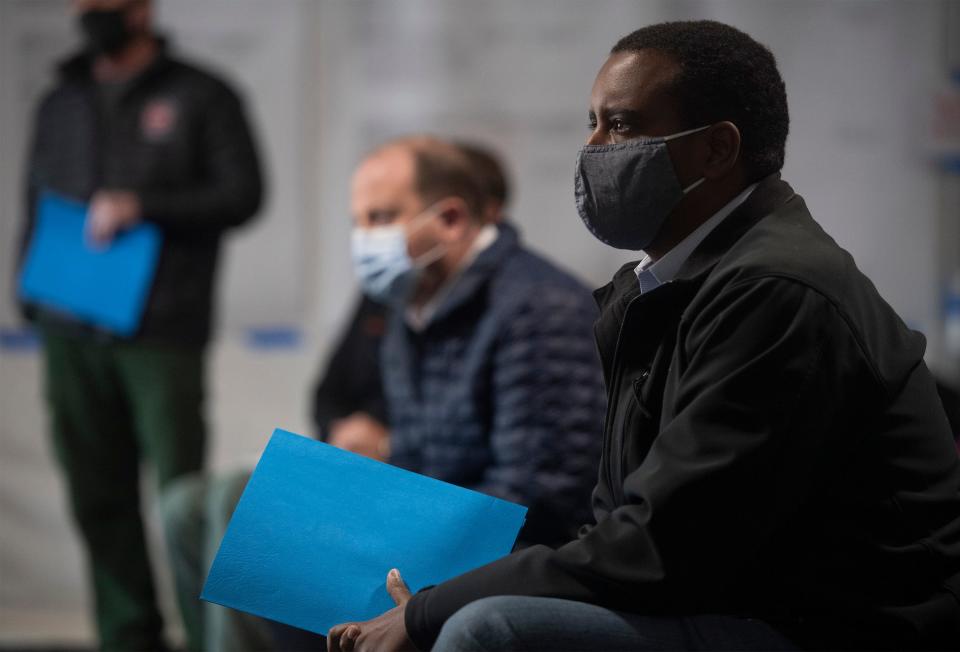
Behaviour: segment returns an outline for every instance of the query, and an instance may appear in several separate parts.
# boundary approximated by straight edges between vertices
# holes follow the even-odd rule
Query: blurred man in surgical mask
[[[594,429],[602,422],[605,407],[600,368],[590,334],[597,309],[588,291],[570,276],[523,247],[513,226],[492,223],[482,179],[470,159],[458,146],[432,137],[411,137],[387,143],[366,157],[355,171],[351,191],[354,228],[352,247],[355,270],[366,294],[392,307],[382,352],[382,368],[390,431],[366,447],[386,462],[529,506],[530,513],[520,541],[554,544],[573,532],[587,504],[601,445]]]

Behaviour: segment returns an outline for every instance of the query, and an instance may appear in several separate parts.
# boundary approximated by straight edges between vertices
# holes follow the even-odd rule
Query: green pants
[[[96,622],[102,650],[165,650],[140,508],[140,462],[152,464],[161,489],[178,476],[198,470],[204,465],[205,427],[202,413],[203,391],[203,351],[137,343],[111,343],[63,336],[44,328],[47,398],[49,402],[54,449],[66,479],[72,512],[86,550],[95,602]]]

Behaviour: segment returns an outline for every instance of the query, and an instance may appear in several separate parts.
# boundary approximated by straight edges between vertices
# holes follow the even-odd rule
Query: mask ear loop
[[[442,242],[436,244],[430,249],[411,261],[414,268],[422,270],[434,262],[440,259],[446,252],[446,245]],[[404,235],[406,238],[421,229],[429,220],[432,216],[427,214],[432,212],[435,206],[444,200],[442,199],[435,202],[422,211],[419,215],[413,218],[410,222],[420,222]]]
[[[708,125],[688,130],[667,136],[663,138],[663,142],[665,142],[678,138],[705,130],[711,127],[713,125]],[[705,177],[701,177],[700,179],[694,182],[681,191],[685,195],[699,186],[705,181]]]
[[[434,247],[412,260],[413,265],[419,269],[423,269],[442,257],[446,252],[448,246],[444,243],[437,243]],[[410,221],[418,221],[432,211],[436,205],[447,199],[445,198],[436,201],[425,209]],[[406,234],[407,237],[421,228],[428,220],[424,220],[421,224],[419,224]]]
[[[694,182],[682,190],[682,193],[685,195],[696,188],[700,185],[705,181],[705,177],[701,177],[700,179]]]
[[[680,132],[663,137],[663,141],[666,142],[678,138],[705,130],[709,128],[714,125],[706,125],[704,126]]]
[[[438,243],[429,250],[411,261],[416,269],[423,269],[443,257],[446,252],[446,247],[445,243]]]

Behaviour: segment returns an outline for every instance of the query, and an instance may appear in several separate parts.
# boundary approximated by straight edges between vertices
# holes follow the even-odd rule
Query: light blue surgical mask
[[[705,130],[709,125],[662,137],[633,139],[625,142],[605,145],[585,145],[577,157],[575,184],[575,197],[578,213],[590,232],[601,241],[615,248],[631,250],[643,250],[652,244],[669,215],[685,195],[703,182],[702,178],[683,189],[674,171],[667,147],[668,141]]]
[[[414,259],[408,253],[408,236],[421,228],[434,215],[431,207],[408,222],[406,227],[400,223],[363,229],[355,226],[351,236],[351,249],[354,269],[363,290],[370,298],[388,304],[402,304],[408,300],[423,269],[444,255],[446,247],[441,243]]]

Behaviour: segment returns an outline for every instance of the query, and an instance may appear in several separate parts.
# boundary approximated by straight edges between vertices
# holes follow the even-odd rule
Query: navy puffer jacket
[[[520,535],[521,543],[557,544],[568,540],[589,517],[590,493],[596,481],[606,400],[599,361],[591,330],[598,311],[590,292],[574,278],[520,245],[517,233],[511,226],[501,226],[497,239],[465,270],[423,331],[415,332],[406,325],[401,310],[393,314],[383,346],[383,374],[391,427],[391,462],[407,469],[529,506],[527,523]]]

